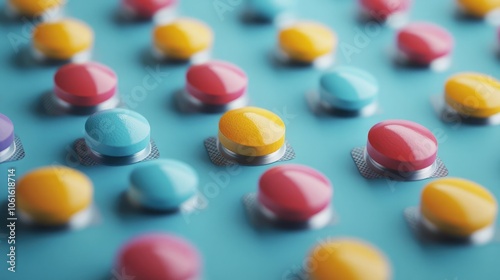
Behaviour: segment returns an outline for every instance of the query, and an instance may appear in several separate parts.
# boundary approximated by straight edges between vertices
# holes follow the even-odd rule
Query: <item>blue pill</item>
[[[360,110],[376,102],[378,97],[379,87],[378,83],[375,77],[366,71],[352,67],[339,67],[330,72],[323,74],[320,80],[320,95],[321,101],[334,108],[350,111]]]
[[[87,146],[100,155],[115,157],[124,157],[134,155],[146,149],[150,142],[150,125],[146,118],[136,112],[125,109],[112,109],[95,113],[88,118],[85,124],[85,139]]]
[[[297,0],[248,0],[248,3],[251,10],[259,16],[264,18],[273,19],[279,15],[283,13],[289,12],[294,10],[296,5]]]
[[[157,160],[142,164],[133,171],[130,176],[131,186],[129,190],[129,197],[143,207],[156,210],[173,210],[177,209],[184,203],[196,195],[198,184],[198,177],[196,171],[190,166],[182,162],[174,160]]]

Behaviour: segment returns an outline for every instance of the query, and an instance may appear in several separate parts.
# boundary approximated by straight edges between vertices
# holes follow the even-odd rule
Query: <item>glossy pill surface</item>
[[[11,146],[14,141],[14,126],[11,120],[6,116],[0,113],[0,152],[5,150]]]
[[[115,265],[117,270],[127,275],[132,275],[137,279],[185,280],[200,279],[202,266],[202,261],[197,249],[187,241],[182,238],[173,235],[161,233],[149,233],[135,238],[127,242],[121,249],[117,256]]]
[[[221,118],[219,122],[219,128],[218,139],[223,147],[236,154],[246,156],[263,156],[268,155],[277,151],[285,144],[285,125],[279,116],[267,110],[255,107],[244,107],[226,112]]]
[[[70,19],[63,19],[58,21],[41,23],[35,27],[33,34],[33,47],[48,58],[64,60],[69,59],[80,52],[89,51],[93,45],[94,35],[92,29],[86,24],[78,20]]]
[[[498,209],[497,201],[491,193],[484,187],[474,182],[457,178],[447,178],[434,181],[425,186],[421,196],[421,202],[420,207],[423,217],[433,224],[439,231],[450,235],[463,237],[490,226],[495,222]]]
[[[402,120],[387,120],[379,123],[372,127],[368,134],[367,152],[371,159],[385,168],[398,171],[417,171],[431,166],[435,161],[437,156],[438,146],[437,140],[433,134],[428,129],[421,125],[410,121]]]
[[[105,65],[93,62],[79,63],[66,64],[57,70],[54,79],[55,86],[54,91],[56,96],[67,103],[78,106],[96,106],[106,101],[115,96],[117,85],[117,77],[114,71]]]
[[[282,165],[268,169],[261,177],[259,181],[258,199],[259,203],[272,213],[279,219],[299,222],[306,221],[329,207],[333,193],[333,188],[327,177],[318,171],[309,167],[300,165]]]
[[[163,159],[144,163],[133,170],[130,176],[131,188],[128,194],[143,207],[156,210],[171,210],[178,209],[183,203],[192,198],[196,193],[198,185],[198,177],[196,171],[190,166],[180,161]]]
[[[30,217],[35,223],[47,225],[59,225],[68,223],[73,216],[79,212],[88,208],[92,204],[93,190],[93,185],[90,179],[86,175],[79,171],[71,168],[60,166],[45,167],[29,172],[20,179],[16,188],[19,209]]]
[[[49,0],[51,1],[45,0],[9,0],[9,4],[19,13],[26,16],[38,16],[52,9],[58,8],[64,5],[65,1],[63,0]]]
[[[85,139],[87,146],[100,155],[116,157],[131,156],[147,148],[150,142],[150,125],[146,118],[136,112],[126,109],[112,109],[95,113],[88,118],[85,124]]]
[[[149,18],[155,15],[160,10],[168,8],[173,7],[177,4],[177,0],[122,0],[124,5],[128,8],[135,12],[139,17]]]
[[[249,0],[248,3],[250,9],[259,16],[268,19],[272,19],[278,16],[283,13],[292,11],[296,6],[298,0]]]
[[[458,5],[462,8],[465,12],[477,17],[483,17],[494,10],[500,8],[500,0],[457,0]]]
[[[372,17],[376,19],[384,20],[388,17],[397,13],[402,13],[406,12],[410,9],[411,5],[411,0],[360,0],[359,2],[362,8]]]

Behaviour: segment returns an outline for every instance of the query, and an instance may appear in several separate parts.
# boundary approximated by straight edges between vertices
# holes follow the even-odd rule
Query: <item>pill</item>
[[[116,97],[117,85],[117,77],[114,71],[105,65],[93,62],[85,63],[73,63],[67,64],[58,69],[54,77],[54,93],[58,100],[71,106],[83,106],[81,107],[97,106],[111,100]]]
[[[116,258],[115,265],[115,269],[123,275],[129,275],[137,279],[187,280],[201,279],[202,262],[201,257],[198,251],[194,246],[184,239],[170,234],[162,233],[149,233],[134,238],[126,243],[120,250]]]
[[[499,9],[500,7],[500,0],[457,0],[458,5],[467,13],[473,16],[479,17],[483,17],[494,10]]]
[[[335,239],[320,243],[313,248],[308,257],[308,262],[312,268],[308,274],[311,280],[390,280],[392,277],[391,266],[385,255],[377,248],[367,242],[355,239],[346,239]]]
[[[164,57],[179,60],[188,60],[198,54],[209,51],[213,43],[213,33],[210,27],[204,23],[194,19],[186,18],[181,18],[170,22],[156,26],[153,33],[153,39],[155,48],[158,53]]]
[[[249,0],[248,3],[249,8],[252,13],[261,18],[271,20],[285,13],[289,13],[295,9],[297,2],[296,0]]]
[[[500,113],[500,81],[488,75],[477,73],[459,73],[448,80],[445,85],[445,101],[448,106],[460,114],[468,117],[483,118],[488,118]]]
[[[379,123],[372,127],[368,134],[368,140],[366,150],[369,159],[382,169],[388,169],[392,171],[403,172],[414,172],[423,170],[431,167],[436,162],[438,147],[437,140],[430,130],[419,124],[410,121],[400,120],[388,120]]]
[[[51,1],[43,0],[9,0],[10,7],[14,9],[18,14],[26,16],[38,16],[42,14],[51,10],[57,9],[63,6],[66,0],[49,0]]]
[[[438,231],[451,236],[460,237],[467,237],[477,232],[492,226],[495,222],[498,209],[497,202],[493,195],[484,187],[474,182],[463,179],[455,178],[445,178],[436,180],[426,185],[422,192],[421,199],[420,209],[422,217],[434,228]]]
[[[428,65],[437,59],[450,56],[454,45],[454,40],[451,34],[445,29],[435,24],[423,22],[419,22],[409,24],[401,29],[398,33],[397,38],[397,44],[399,52],[408,60],[411,62],[423,65]]]
[[[77,214],[89,209],[93,199],[93,185],[90,179],[86,175],[79,171],[74,169],[62,166],[48,166],[32,171],[23,176],[19,181],[16,188],[18,207],[20,211],[34,223],[44,225],[63,225],[69,223]]]
[[[134,13],[138,16],[142,18],[150,18],[160,11],[166,9],[172,8],[176,6],[178,1],[176,0],[122,0],[123,5]]]
[[[80,21],[72,19],[61,19],[61,20],[50,22],[43,22],[36,26],[33,33],[33,45],[35,52],[46,58],[60,60],[68,60],[73,58],[77,55],[89,52],[93,44],[94,37],[92,29],[86,24]]]
[[[111,109],[98,112],[90,116],[85,123],[85,141],[87,145],[96,156],[103,157],[129,157],[144,153],[150,148],[150,125],[146,118],[136,112],[126,109]]]
[[[128,192],[129,197],[132,201],[145,208],[162,211],[166,211],[179,209],[182,205],[195,196],[198,185],[198,177],[196,172],[192,167],[185,163],[174,160],[161,159],[142,164],[133,170],[130,176],[131,185]]]
[[[359,3],[364,12],[368,14],[372,18],[379,20],[385,20],[389,17],[396,14],[407,13],[411,6],[411,0],[360,0]]]
[[[294,61],[306,63],[311,63],[321,57],[332,54],[335,50],[337,43],[337,39],[335,34],[329,27],[319,23],[306,21],[295,23],[281,30],[279,34],[279,46],[284,55]]]
[[[320,99],[327,107],[344,111],[353,112],[359,112],[376,103],[378,98],[379,87],[378,82],[374,76],[364,70],[352,67],[338,67],[333,70],[322,75],[320,79]]]
[[[220,119],[219,124],[218,140],[223,152],[227,150],[229,154],[233,154],[237,156],[244,156],[251,157],[268,156],[276,153],[285,147],[285,125],[279,116],[267,110],[255,107],[242,107],[244,108],[234,109],[225,113]]]
[[[257,199],[263,210],[272,214],[272,216],[280,220],[296,222],[304,222],[309,220],[321,212],[329,208],[333,193],[333,188],[328,178],[317,170],[306,166],[289,164],[290,165],[282,165],[268,169],[260,178]]]
[[[0,113],[0,162],[9,158],[14,152],[15,148],[14,141],[15,137],[14,132],[14,126],[11,120],[6,116]]]
[[[187,72],[186,79],[186,93],[200,103],[210,105],[227,105],[237,100],[244,98],[247,90],[248,80],[246,73],[241,69],[235,65],[226,62],[218,61],[213,61],[191,66]]]

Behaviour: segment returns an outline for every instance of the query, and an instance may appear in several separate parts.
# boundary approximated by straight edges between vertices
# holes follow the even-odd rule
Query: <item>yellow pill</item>
[[[80,21],[71,19],[63,19],[58,21],[42,23],[35,27],[33,35],[33,47],[48,58],[63,60],[70,59],[77,54],[82,52],[89,51],[93,44],[94,37],[92,29],[86,24]]]
[[[497,213],[497,202],[492,194],[482,186],[467,180],[455,178],[446,178],[433,181],[425,187],[422,193],[420,209],[423,217],[441,232],[450,235],[460,237],[465,237],[469,236],[477,231],[490,227],[495,221]]]
[[[154,30],[153,39],[155,47],[166,56],[172,58],[185,60],[200,52],[206,51],[210,49],[213,43],[213,34],[211,28],[204,23],[193,19],[181,18],[165,24],[157,26]]]
[[[249,156],[263,156],[271,154],[279,150],[285,144],[285,125],[279,116],[267,110],[254,107],[245,107],[226,112],[221,118],[219,122],[219,128],[218,139],[222,146],[232,152],[238,155]]]
[[[79,212],[88,208],[92,204],[93,188],[92,183],[88,177],[79,171],[69,168],[61,166],[54,166],[37,169],[27,174],[20,179],[16,188],[19,209],[31,218],[35,223],[47,225],[61,225],[69,222],[72,217]]]
[[[445,100],[448,105],[462,115],[480,118],[487,118],[500,112],[500,82],[494,78],[483,74],[475,73],[462,73],[452,77],[446,82],[445,89]]]
[[[66,2],[63,0],[9,0],[10,5],[16,10],[19,14],[27,16],[37,16],[49,10],[61,7]]]
[[[387,280],[391,279],[391,268],[389,263],[385,256],[375,247],[362,241],[351,239],[340,239],[320,244],[315,247],[309,255],[308,260],[311,280]]]
[[[301,62],[310,63],[320,57],[334,52],[337,42],[335,33],[328,27],[318,23],[312,22],[299,22],[282,30],[279,34],[279,46],[284,53],[293,60]]]
[[[500,0],[457,0],[458,3],[467,13],[477,17],[483,17],[487,14],[495,9],[496,9],[500,8]]]

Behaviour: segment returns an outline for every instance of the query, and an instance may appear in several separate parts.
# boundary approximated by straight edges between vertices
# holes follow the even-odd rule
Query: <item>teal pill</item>
[[[283,13],[289,12],[294,10],[296,5],[296,0],[248,0],[248,3],[251,10],[259,16],[265,18],[269,19],[273,19],[279,15]]]
[[[145,163],[134,169],[130,176],[131,186],[129,190],[129,197],[143,207],[155,210],[173,210],[177,209],[184,203],[196,195],[198,184],[198,177],[196,171],[190,166],[182,162],[174,160],[158,160]]]
[[[112,109],[95,113],[88,118],[85,124],[85,139],[87,146],[95,152],[103,156],[120,157],[132,156],[146,149],[150,142],[150,125],[146,118],[136,112],[125,109]]]
[[[360,110],[376,102],[378,98],[379,87],[376,78],[366,71],[352,67],[339,67],[330,72],[323,74],[320,80],[320,97],[322,102],[326,103],[329,107],[349,111],[355,111]]]

